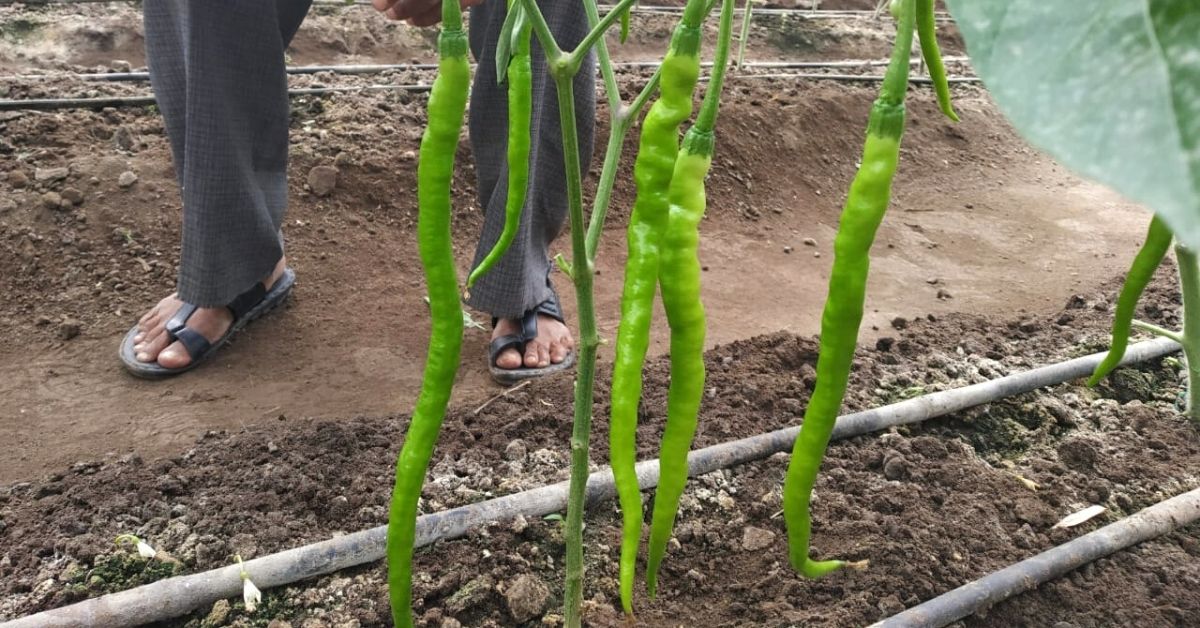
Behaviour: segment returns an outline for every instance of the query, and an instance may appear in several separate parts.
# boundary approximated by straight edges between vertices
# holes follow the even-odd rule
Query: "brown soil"
[[[427,327],[414,242],[413,160],[424,118],[420,94],[376,92],[293,101],[292,207],[286,225],[290,259],[301,279],[291,308],[250,329],[202,370],[167,382],[145,383],[126,376],[116,363],[116,342],[143,311],[172,290],[178,246],[179,204],[161,119],[152,109],[0,113],[0,329],[8,340],[0,350],[0,438],[18,453],[0,458],[0,482],[25,479],[87,457],[180,452],[199,433],[276,419],[388,414],[407,408],[417,389]],[[914,110],[893,210],[880,234],[866,328],[868,340],[893,317],[955,312],[1052,311],[1071,293],[1120,272],[1143,231],[1144,211],[1100,187],[1080,181],[1021,143],[980,90],[956,92],[964,122],[955,126],[939,118],[928,91],[914,91]],[[711,343],[723,343],[777,330],[815,334],[842,193],[855,168],[872,87],[733,77],[720,123],[721,147],[710,182],[710,211],[702,229]],[[630,139],[600,260],[597,296],[601,333],[609,339],[615,334],[623,259],[621,229],[631,202]],[[459,151],[456,213],[459,259],[465,272],[480,222],[466,141]],[[468,405],[495,392],[482,363],[487,333],[470,331],[456,401]],[[22,82],[10,89],[24,97],[145,89],[139,86]],[[311,167],[334,164],[340,169],[338,188],[324,199],[309,193],[304,182]],[[369,78],[297,77],[296,85],[413,81],[427,76],[404,72]],[[83,196],[78,206],[46,206],[70,189]],[[37,171],[68,167],[66,179],[37,182]],[[315,15],[310,30],[357,14]],[[128,189],[117,183],[126,170],[139,177]],[[136,31],[136,14],[119,4],[118,10]],[[666,351],[663,328],[654,335],[655,351]],[[560,276],[558,283],[571,310],[572,292]],[[622,83],[635,87],[643,79],[626,73]],[[97,16],[94,28],[114,26]],[[1102,208],[1105,221],[1091,219]]]
[[[659,600],[637,599],[640,625],[860,626],[1199,484],[1191,470],[1200,462],[1200,433],[1176,411],[1181,372],[1171,358],[1136,369],[1122,369],[1096,391],[1073,382],[920,425],[837,443],[831,448],[817,489],[815,554],[871,560],[870,569],[806,582],[787,567],[779,501],[786,455],[697,478],[688,489]],[[277,421],[206,435],[183,455],[159,459],[86,460],[37,482],[16,484],[1,491],[0,618],[47,608],[162,575],[112,546],[112,537],[132,531],[181,560],[188,572],[228,564],[233,554],[260,555],[384,522],[395,445],[403,438],[404,416],[333,421]],[[876,349],[860,351],[847,406],[859,410],[927,391],[955,387],[1092,351],[1105,340],[1113,282],[1100,292],[1078,295],[1059,313],[1007,321],[958,314],[898,322]],[[463,406],[449,415],[423,499],[427,512],[564,479],[571,378],[558,376],[513,393],[479,413]],[[1199,610],[1196,526],[1104,560],[965,622],[971,626],[1129,625],[1184,626]],[[556,520],[502,521],[463,540],[443,542],[418,553],[417,610],[423,625],[516,626],[508,600],[514,581],[527,574],[551,593],[528,625],[553,625],[560,592],[562,544]],[[696,445],[704,446],[796,423],[812,386],[816,344],[805,338],[779,333],[718,346],[708,353],[709,388]],[[267,593],[269,603],[254,615],[234,608],[229,626],[259,626],[278,618],[299,626],[383,625],[387,615],[382,568],[372,566]],[[588,625],[621,626],[614,582],[619,520],[611,503],[588,516]],[[640,441],[641,457],[653,457],[664,414],[667,363],[660,358],[649,365]],[[1147,300],[1146,318],[1173,325],[1177,299],[1167,269]],[[1061,517],[1093,502],[1109,506],[1108,514],[1071,531],[1050,528]],[[606,425],[598,420],[593,449],[598,462],[606,459]],[[199,626],[210,608],[169,625]],[[608,373],[602,368],[598,396],[604,400]],[[1038,483],[1034,491],[1017,478]]]
[[[370,92],[293,102],[292,205],[286,226],[290,259],[301,280],[292,306],[245,333],[210,366],[164,383],[134,381],[116,365],[116,342],[141,312],[173,288],[180,212],[160,117],[151,109],[0,113],[0,335],[0,438],[11,453],[0,458],[0,562],[0,620],[165,575],[113,551],[112,536],[135,531],[197,570],[383,523],[392,463],[418,383],[428,324],[415,245],[414,154],[425,117],[421,94]],[[1176,413],[1177,361],[1120,372],[1097,392],[1071,384],[881,437],[863,437],[833,447],[818,489],[816,548],[821,555],[872,559],[873,569],[810,583],[787,569],[778,504],[783,456],[698,479],[688,494],[660,600],[638,600],[644,625],[861,625],[1075,535],[1048,529],[1058,518],[1089,502],[1111,506],[1104,522],[1194,486],[1200,438]],[[939,119],[930,93],[916,89],[894,205],[879,235],[863,339],[849,407],[863,408],[1103,348],[1114,282],[1142,237],[1145,210],[1068,173],[1017,139],[981,90],[956,89],[961,125]],[[796,423],[812,386],[814,342],[842,194],[855,168],[872,87],[734,76],[723,108],[702,247],[710,328],[710,388],[697,444],[706,445]],[[539,382],[473,415],[474,406],[497,392],[483,368],[486,332],[469,331],[464,362],[424,506],[431,511],[564,479],[571,394],[568,377]],[[1184,625],[1198,611],[1195,527],[1091,566],[968,622],[973,625]],[[425,625],[514,625],[503,592],[523,573],[548,585],[552,599],[534,621],[552,624],[560,590],[562,545],[554,521],[531,521],[518,532],[510,522],[422,552],[418,596]],[[0,7],[0,73],[88,69],[119,57],[142,66],[137,12],[124,4],[29,10]],[[292,52],[293,64],[428,61],[428,34],[384,23],[364,10],[321,10],[310,17]],[[282,617],[297,626],[379,625],[387,614],[380,570],[373,566],[274,593],[254,618],[235,611],[224,623],[247,626]],[[756,23],[753,59],[879,58],[887,54],[888,22],[764,19]],[[597,298],[602,337],[615,335],[623,256],[621,232],[632,198],[630,140],[599,262]],[[607,504],[589,518],[590,623],[615,627],[616,510]],[[456,250],[464,272],[480,223],[464,136],[456,181]],[[146,87],[60,80],[1,84],[0,98],[141,93]],[[665,396],[666,364],[660,358],[649,367],[642,457],[654,456]],[[619,59],[653,58],[664,45],[671,20],[641,15],[636,37],[616,53]],[[295,76],[296,86],[416,82],[429,76],[402,71],[377,77]],[[1143,314],[1170,326],[1178,299],[1165,273]],[[336,164],[339,185],[328,197],[316,197],[304,182],[310,168]],[[746,527],[775,534],[765,550],[743,550]],[[608,348],[602,350],[597,417],[606,415]],[[607,433],[598,419],[593,459],[605,461]],[[870,8],[872,2],[825,2],[825,8]],[[69,168],[65,179],[36,179],[56,166]],[[652,337],[656,354],[667,350],[662,325]],[[646,75],[629,71],[621,82],[636,88]],[[571,286],[555,276],[572,316]],[[129,187],[117,183],[127,170],[139,178]],[[1012,473],[1042,485],[1032,493]],[[962,50],[950,31],[948,53]],[[79,192],[81,204],[56,202]]]

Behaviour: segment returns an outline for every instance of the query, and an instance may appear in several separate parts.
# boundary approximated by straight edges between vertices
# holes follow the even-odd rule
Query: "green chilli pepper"
[[[512,55],[507,67],[508,93],[508,128],[507,161],[508,173],[504,227],[494,246],[474,270],[469,274],[466,285],[467,290],[496,264],[509,248],[517,233],[522,211],[525,204],[529,175],[529,160],[531,136],[532,89],[531,42],[531,23],[527,20],[521,20],[513,37]],[[508,11],[515,11],[514,0],[508,0]]]
[[[1137,303],[1169,249],[1174,236],[1169,227],[1156,215],[1152,220],[1144,243],[1135,258],[1127,275],[1118,299],[1112,330],[1112,339],[1109,351],[1088,380],[1088,386],[1094,386],[1118,366],[1125,353],[1128,343]]]
[[[957,122],[959,119],[952,106],[946,72],[936,38],[936,29],[934,5],[934,0],[917,0],[916,13],[916,25],[923,57],[931,80],[934,86],[940,110],[950,119]]]
[[[402,627],[411,627],[411,575],[418,502],[426,472],[442,423],[459,363],[463,328],[463,320],[450,232],[452,178],[457,147],[467,102],[470,74],[467,52],[468,47],[458,0],[443,0],[442,30],[439,36],[439,68],[428,100],[428,123],[420,145],[418,172],[418,239],[419,255],[425,272],[432,322],[432,330],[421,389],[398,459],[387,533],[388,582],[394,625]]]
[[[711,165],[714,146],[714,130],[729,52],[733,21],[733,0],[724,0],[712,77],[696,122],[686,134],[675,165],[668,192],[669,214],[661,251],[658,275],[663,304],[670,328],[670,379],[666,425],[660,452],[660,478],[655,495],[647,562],[647,582],[649,595],[656,596],[658,571],[672,533],[680,501],[688,476],[688,455],[696,431],[705,378],[704,353],[706,318],[700,296],[701,268],[698,256],[699,234],[698,228],[706,208],[705,180]]]
[[[894,4],[899,18],[897,35],[890,63],[880,94],[871,109],[861,165],[850,188],[834,243],[834,258],[821,325],[816,385],[806,410],[801,430],[795,442],[784,486],[784,513],[788,531],[791,565],[806,577],[815,578],[847,566],[861,567],[866,563],[849,563],[839,560],[815,561],[808,556],[811,527],[810,503],[812,490],[847,388],[862,317],[869,266],[869,252],[890,200],[891,185],[898,166],[900,144],[905,122],[905,101],[915,17],[915,0],[899,0]]]
[[[625,613],[632,613],[632,591],[642,524],[642,506],[640,489],[635,471],[637,415],[642,388],[642,369],[648,346],[648,337],[658,276],[660,246],[668,217],[668,189],[678,151],[679,127],[692,113],[693,93],[700,71],[700,26],[704,16],[704,0],[689,0],[680,23],[673,34],[669,50],[660,67],[660,95],[643,120],[634,172],[637,192],[627,231],[627,258],[611,390],[610,458],[623,517],[622,550],[620,564],[620,596]]]

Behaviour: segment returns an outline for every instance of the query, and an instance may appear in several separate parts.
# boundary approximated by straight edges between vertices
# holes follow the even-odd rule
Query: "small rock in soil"
[[[21,189],[27,187],[29,183],[28,176],[21,170],[14,170],[9,172],[7,176],[8,183],[15,189]]]
[[[122,126],[118,128],[114,134],[113,141],[118,148],[125,151],[131,151],[134,145],[134,138],[131,130],[127,127]]]
[[[84,194],[78,189],[73,187],[69,187],[61,191],[61,198],[72,205],[78,205],[82,203],[84,199]]]
[[[906,459],[902,456],[897,455],[890,458],[885,462],[883,470],[885,477],[890,480],[902,480],[908,477],[909,473],[909,465]]]
[[[906,318],[900,317],[895,317],[891,322],[892,327],[897,330],[905,330],[908,326],[908,322]]]
[[[527,529],[528,525],[527,519],[522,514],[518,514],[513,520],[510,528],[514,534],[521,534]]]
[[[284,620],[277,619],[273,619],[268,623],[267,628],[292,628],[291,623]]]
[[[41,198],[43,205],[48,209],[59,209],[62,204],[62,196],[56,192],[50,191],[43,194]]]
[[[747,551],[758,551],[769,547],[775,542],[775,533],[770,530],[749,526],[744,529],[742,544],[743,549]]]
[[[489,575],[481,575],[471,580],[447,599],[444,607],[450,613],[456,615],[483,603],[492,595],[496,584]]]
[[[523,574],[510,584],[505,594],[505,600],[510,614],[516,622],[523,623],[541,615],[550,596],[550,592],[544,583],[537,577],[529,574]]]
[[[944,289],[939,289],[936,296],[940,300],[944,300],[951,299],[952,295],[948,291]]]
[[[44,183],[58,181],[66,178],[70,172],[68,167],[55,167],[53,168],[37,168],[35,171],[35,180]]]
[[[505,459],[512,461],[522,461],[526,459],[527,455],[527,448],[524,442],[520,439],[514,439],[505,447]]]
[[[123,73],[128,73],[132,71],[131,63],[127,61],[118,59],[115,59],[110,62],[110,67],[114,72]]]
[[[138,180],[138,176],[131,171],[125,171],[118,177],[118,185],[122,188],[128,188],[135,184]]]
[[[905,610],[905,606],[896,595],[892,594],[885,597],[878,602],[877,606],[883,615],[881,617],[889,617],[897,614]]]
[[[463,628],[463,624],[454,618],[444,618],[440,624],[440,628]]]
[[[216,627],[225,625],[231,610],[230,603],[226,600],[222,599],[215,602],[209,614],[202,623],[203,626],[210,627]]]
[[[817,244],[816,240],[810,237],[803,240],[803,244],[807,246],[811,246],[815,247]]]
[[[789,245],[783,247],[783,251],[785,254],[789,254],[793,251],[793,247]]]
[[[59,325],[58,332],[60,339],[65,340],[70,340],[80,335],[82,327],[81,321],[69,318],[65,318]]]
[[[316,166],[310,170],[307,179],[308,184],[314,195],[321,197],[329,196],[337,186],[338,171],[334,166]]]

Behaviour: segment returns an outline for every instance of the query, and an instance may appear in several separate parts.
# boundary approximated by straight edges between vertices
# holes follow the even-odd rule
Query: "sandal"
[[[223,336],[213,343],[186,324],[198,307],[185,302],[166,324],[166,332],[172,341],[179,341],[193,360],[185,366],[173,369],[164,367],[155,362],[142,362],[137,359],[133,340],[139,331],[135,324],[125,336],[120,348],[120,357],[126,369],[135,376],[148,379],[157,379],[179,374],[195,368],[213,355],[251,322],[271,312],[287,300],[295,282],[295,273],[287,267],[269,291],[260,283],[237,297],[227,306],[233,314],[233,322]]]
[[[496,366],[496,359],[504,351],[510,348],[514,348],[523,355],[527,343],[538,336],[537,321],[539,313],[565,323],[557,293],[550,285],[550,297],[522,316],[520,333],[501,336],[491,341],[488,352],[490,369],[493,379],[504,386],[512,385],[528,379],[540,377],[567,370],[573,366],[576,358],[574,350],[569,351],[562,362],[557,364],[552,363],[545,367],[533,368],[523,366],[515,369],[506,369]],[[498,319],[492,318],[493,329]]]

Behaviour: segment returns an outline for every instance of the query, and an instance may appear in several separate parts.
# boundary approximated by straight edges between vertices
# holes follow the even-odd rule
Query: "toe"
[[[522,363],[522,358],[519,352],[512,347],[501,352],[497,357],[496,364],[499,368],[506,369],[515,369],[520,367]]]
[[[538,343],[537,347],[538,361],[537,366],[540,368],[544,368],[550,364],[550,360],[549,349],[544,344]]]
[[[524,363],[527,368],[536,368],[539,363],[538,349],[540,345],[536,342],[529,342],[525,352]]]
[[[551,363],[558,364],[562,363],[565,359],[567,351],[562,342],[555,342],[551,344],[549,354]]]
[[[157,361],[163,367],[172,369],[184,367],[191,362],[191,357],[180,342],[174,342],[158,354]]]

